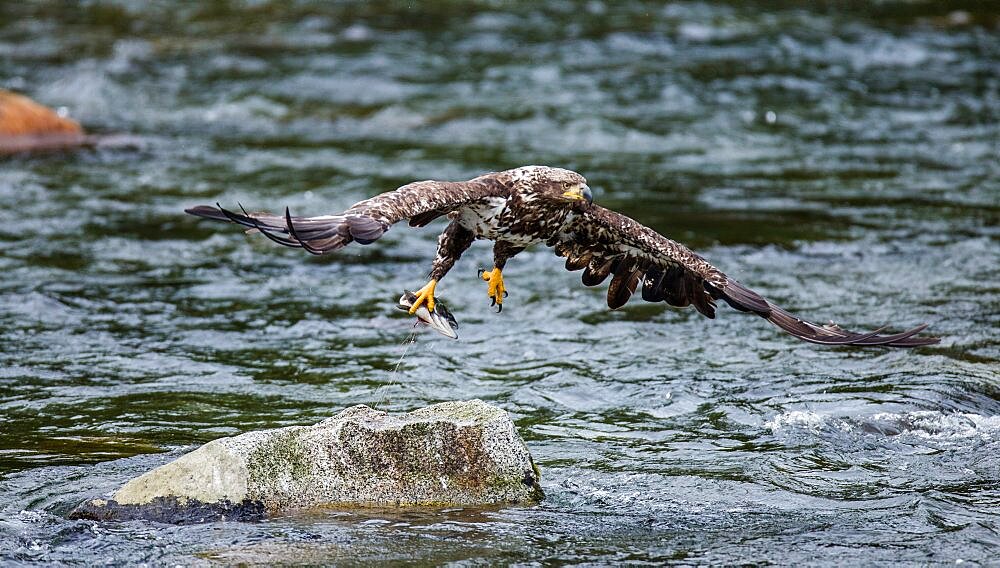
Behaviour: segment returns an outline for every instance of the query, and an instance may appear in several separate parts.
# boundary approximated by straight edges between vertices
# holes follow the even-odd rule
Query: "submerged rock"
[[[463,402],[445,402],[395,417],[359,404],[315,425],[250,432],[234,437],[217,439],[169,463],[129,481],[108,500],[91,500],[78,507],[70,516],[103,520],[125,520],[141,518],[171,522],[193,522],[220,519],[251,519],[290,510],[344,506],[441,506],[533,503],[541,499],[538,471],[525,445],[505,411],[478,400]]]
[[[21,95],[0,88],[0,155],[10,153],[38,150],[50,150],[81,145],[87,143],[87,137],[78,123],[70,119],[61,116],[56,112]]]
[[[207,503],[174,497],[156,497],[147,503],[139,504],[120,504],[112,500],[95,499],[82,503],[70,514],[70,518],[104,521],[119,521],[146,520],[176,524],[193,524],[223,520],[240,521],[258,521],[267,518],[267,512],[260,503],[248,502],[237,504],[224,500],[212,503]]]

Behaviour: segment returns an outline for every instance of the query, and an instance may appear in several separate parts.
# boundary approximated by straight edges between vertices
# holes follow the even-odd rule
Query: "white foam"
[[[877,424],[884,424],[898,430],[900,434],[910,434],[923,438],[940,440],[977,438],[987,441],[995,439],[1000,435],[1000,416],[985,416],[973,413],[945,413],[938,411],[916,411],[904,413],[881,413],[873,415],[870,420]]]
[[[781,430],[788,426],[804,427],[811,430],[817,430],[824,422],[827,418],[812,411],[802,411],[796,410],[783,413],[776,416],[764,424],[768,428],[775,432]]]
[[[818,414],[814,412],[796,410],[779,414],[764,424],[774,433],[790,429],[803,429],[814,432],[824,427],[833,428],[844,432],[856,430],[859,425],[868,426],[858,429],[869,432],[880,432],[887,436],[915,436],[922,439],[937,440],[980,439],[987,442],[1000,438],[1000,416],[987,416],[971,413],[932,411],[916,411],[897,413],[884,412],[865,417],[836,417]]]

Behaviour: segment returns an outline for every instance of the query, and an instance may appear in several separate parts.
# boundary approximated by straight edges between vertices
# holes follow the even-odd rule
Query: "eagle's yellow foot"
[[[502,311],[503,301],[507,294],[502,275],[501,268],[494,267],[492,271],[481,271],[480,277],[484,280],[488,282],[488,295],[492,300],[491,306],[497,306],[498,312]]]
[[[413,314],[418,310],[420,306],[425,304],[428,311],[433,312],[435,307],[435,301],[434,294],[437,282],[437,279],[431,279],[427,284],[415,293],[417,297],[408,311],[408,313]]]

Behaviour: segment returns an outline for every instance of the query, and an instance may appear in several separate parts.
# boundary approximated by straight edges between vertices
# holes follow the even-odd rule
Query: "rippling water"
[[[3,562],[310,563],[379,561],[780,563],[995,562],[1000,504],[1000,18],[982,3],[881,2],[810,10],[807,4],[722,3],[558,2],[499,10],[489,3],[434,2],[416,11],[394,2],[330,5],[263,1],[246,3],[0,3],[0,83],[68,112],[98,134],[128,134],[128,141],[80,151],[0,160],[0,473],[0,558]],[[798,313],[864,328],[930,322],[942,345],[913,351],[823,348],[797,342],[757,319],[723,308],[717,321],[638,302],[609,313],[601,289],[585,289],[547,249],[528,251],[508,264],[509,299],[503,314],[493,314],[476,270],[492,261],[488,245],[474,245],[438,289],[462,324],[457,343],[422,332],[401,361],[412,322],[392,307],[401,290],[421,285],[441,226],[394,231],[377,244],[318,259],[182,215],[184,206],[217,202],[305,213],[329,213],[414,179],[459,178],[530,163],[558,164],[584,173],[600,201],[692,246],[735,277]],[[66,521],[67,510],[206,440],[253,429],[313,422],[360,402],[401,412],[442,400],[481,398],[509,410],[540,464],[547,498],[539,507],[482,511],[321,513],[259,523],[182,527]]]

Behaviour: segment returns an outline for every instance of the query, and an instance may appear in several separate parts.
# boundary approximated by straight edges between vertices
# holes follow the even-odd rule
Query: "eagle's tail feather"
[[[221,207],[215,207],[204,205],[200,205],[191,208],[185,209],[186,213],[200,217],[220,221],[230,221],[231,219],[224,214]]]
[[[913,337],[926,328],[928,324],[921,324],[909,330],[890,335],[879,335],[885,327],[866,333],[858,333],[844,329],[834,324],[820,325],[800,318],[773,304],[755,292],[730,279],[722,289],[713,287],[710,292],[714,292],[713,296],[719,295],[737,310],[753,312],[790,334],[805,341],[825,345],[840,345],[914,347],[936,344],[941,340],[935,337]]]
[[[354,241],[360,244],[370,244],[379,238],[387,228],[382,222],[368,215],[348,212],[340,215],[329,215],[314,217],[292,217],[287,207],[284,215],[280,216],[260,213],[249,213],[240,205],[241,213],[229,211],[217,204],[217,207],[199,206],[184,210],[189,214],[213,220],[235,223],[258,231],[271,240],[285,246],[301,248],[313,254],[323,254],[337,250]]]

